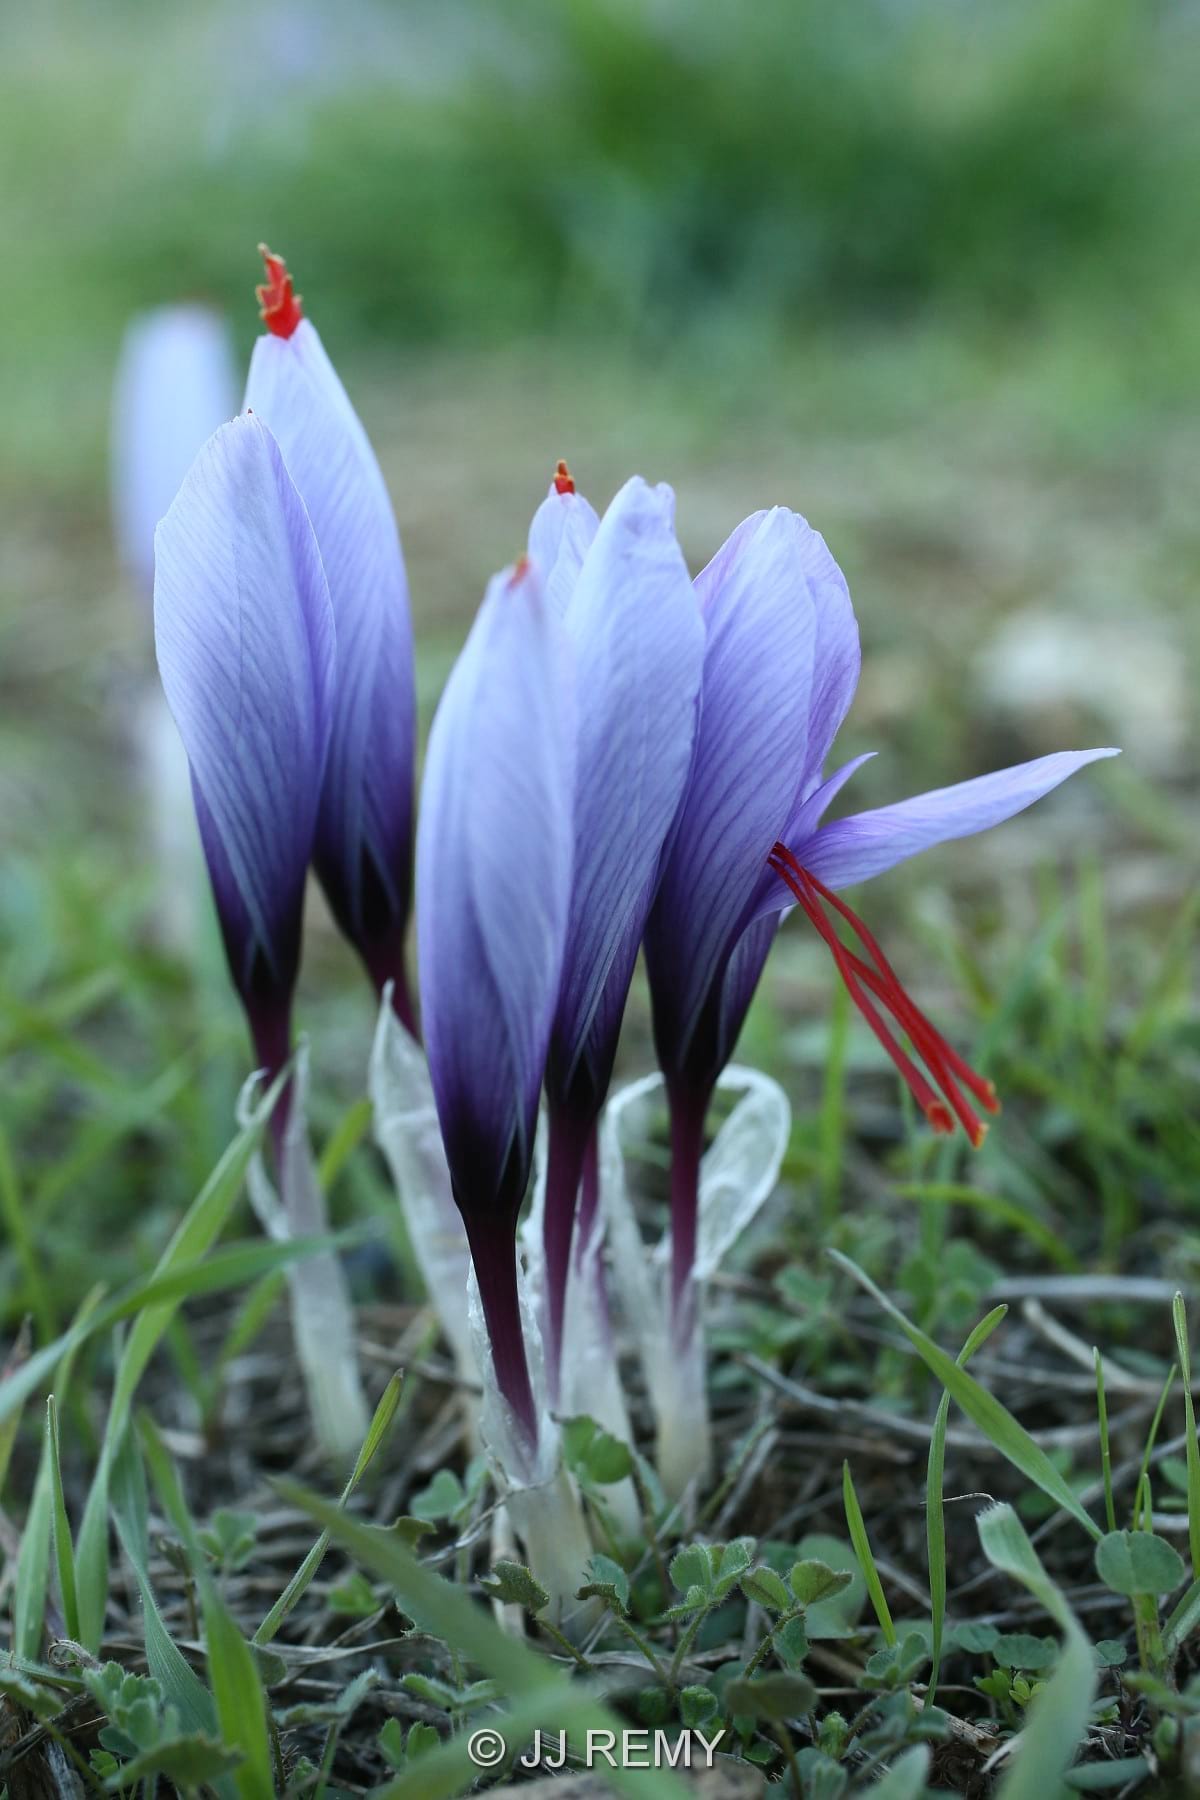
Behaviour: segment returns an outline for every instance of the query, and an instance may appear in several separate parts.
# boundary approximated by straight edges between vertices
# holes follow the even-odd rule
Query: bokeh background
[[[972,1173],[1075,1237],[1083,1259],[1157,1259],[1165,1217],[1191,1231],[1198,1153],[1191,1117],[1200,1047],[1193,997],[1200,559],[1200,231],[1200,9],[1112,0],[874,0],[835,8],[810,0],[547,0],[155,5],[54,0],[5,11],[0,85],[0,307],[0,1045],[9,1220],[16,1193],[64,1300],[111,1256],[141,1260],[229,1134],[230,1098],[246,1062],[239,1021],[210,944],[201,974],[159,944],[128,715],[151,653],[149,614],[113,551],[106,466],[113,373],[125,324],[141,308],[198,298],[226,313],[241,358],[254,340],[258,239],[283,252],[385,464],[409,563],[425,719],[489,573],[516,553],[558,455],[599,505],[633,469],[677,488],[680,540],[697,568],[749,509],[779,501],[799,508],[823,531],[846,571],[863,626],[865,673],[845,748],[883,751],[856,782],[861,805],[1066,745],[1115,742],[1126,752],[987,842],[950,847],[872,888],[868,912],[943,1023],[984,1037],[1030,1111]],[[819,945],[786,933],[749,1028],[748,1050],[782,1067],[801,1113],[791,1174],[835,1200],[845,1171],[838,1118],[821,1112],[832,977]],[[360,1091],[371,1008],[350,960],[314,910],[301,1013],[319,1041],[318,1127],[331,1128]],[[854,1142],[892,1146],[896,1089],[864,1034],[848,1050]],[[345,1206],[379,1203],[378,1172],[353,1164]],[[20,1309],[29,1279],[6,1252],[6,1312]],[[645,1008],[634,998],[631,1062],[645,1062]]]

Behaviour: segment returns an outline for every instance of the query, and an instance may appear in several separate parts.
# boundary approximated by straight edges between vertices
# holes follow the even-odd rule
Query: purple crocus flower
[[[307,513],[272,435],[258,418],[243,414],[217,431],[199,453],[156,534],[155,637],[162,682],[189,759],[198,822],[231,972],[249,1021],[259,1062],[272,1078],[289,1058],[291,1002],[299,961],[303,897],[333,719],[335,630],[325,573]],[[286,1108],[278,1106],[272,1122],[279,1137]]]
[[[520,1320],[514,1231],[530,1173],[539,1097],[562,972],[571,891],[575,742],[570,647],[533,564],[525,559],[493,580],[437,709],[428,745],[417,839],[416,873],[420,994],[430,1073],[455,1200],[469,1239],[498,1386],[530,1448],[537,1444],[538,1424]]]
[[[625,483],[598,524],[561,462],[550,493],[535,518],[529,542],[549,570],[548,597],[561,611],[582,680],[579,693],[573,873],[562,980],[550,1041],[546,1080],[550,1136],[543,1230],[547,1281],[546,1346],[552,1393],[556,1389],[573,1229],[583,1180],[580,1243],[587,1243],[597,1201],[595,1127],[608,1089],[625,1002],[655,883],[663,844],[682,797],[691,761],[704,641],[702,621],[673,526],[674,496],[666,485],[651,488],[638,476]]]
[[[897,1064],[935,1129],[952,1130],[956,1116],[977,1143],[983,1128],[962,1087],[987,1109],[996,1107],[990,1085],[969,1070],[910,1001],[870,934],[833,891],[878,874],[932,844],[987,829],[1027,807],[1089,761],[1117,753],[1108,749],[1050,755],[983,778],[823,825],[824,810],[865,759],[860,756],[824,778],[824,764],[853,698],[860,666],[858,631],[846,583],[823,540],[802,517],[782,507],[752,515],[738,527],[695,582],[707,630],[699,731],[690,782],[645,935],[655,1034],[671,1112],[673,1291],[677,1333],[685,1341],[695,1324],[691,1272],[695,1256],[697,1184],[705,1115],[717,1076],[731,1054],[782,913],[797,900],[829,945],[851,994]],[[867,962],[841,944],[825,906],[849,921],[867,952]],[[933,1078],[929,1082],[897,1043],[879,1008],[908,1036]]]
[[[358,951],[378,991],[391,980],[395,1010],[411,1030],[414,1024],[404,960],[404,942],[411,902],[415,728],[413,649],[406,576],[397,529],[386,486],[368,438],[311,322],[304,317],[283,260],[262,247],[268,281],[257,290],[268,330],[255,344],[246,391],[246,407],[267,422],[310,517],[325,568],[338,635],[338,679],[328,754],[316,825],[314,865],[338,924]]]

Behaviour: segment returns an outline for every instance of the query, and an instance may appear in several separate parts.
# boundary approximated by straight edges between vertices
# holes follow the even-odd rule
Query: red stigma
[[[282,338],[288,338],[295,332],[303,316],[300,298],[294,294],[293,282],[283,258],[272,253],[265,244],[259,243],[258,250],[263,258],[267,279],[265,283],[257,286],[255,290],[260,307],[260,316],[270,332]]]
[[[934,1132],[952,1135],[957,1117],[974,1148],[979,1149],[988,1130],[962,1092],[964,1086],[982,1109],[994,1114],[1001,1110],[993,1084],[970,1068],[911,1000],[873,935],[847,904],[800,864],[789,849],[777,841],[767,861],[786,884],[829,949],[852,1000],[900,1072]],[[903,1049],[869,995],[873,996],[909,1039],[941,1095]],[[867,962],[843,942],[826,908],[830,907],[848,923],[871,959]]]
[[[559,459],[556,466],[553,484],[556,491],[559,495],[572,494],[576,491],[575,483],[565,460]]]

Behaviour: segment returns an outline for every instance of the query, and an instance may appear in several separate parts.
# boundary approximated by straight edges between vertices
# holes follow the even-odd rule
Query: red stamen
[[[567,463],[562,458],[557,461],[553,484],[556,491],[559,495],[572,494],[576,491],[574,480],[570,473]]]
[[[934,1131],[952,1133],[956,1116],[975,1149],[981,1145],[987,1130],[960,1090],[961,1082],[987,1112],[1000,1111],[994,1085],[970,1068],[910,998],[871,931],[842,899],[801,865],[787,846],[776,842],[768,859],[770,866],[781,876],[830,950],[850,996],[897,1067]],[[871,993],[904,1031],[944,1098],[940,1099],[929,1082],[903,1050],[866,994]],[[848,923],[873,962],[874,967],[843,943],[824,906],[828,905]]]
[[[287,339],[295,332],[303,316],[300,297],[294,294],[293,282],[283,258],[270,252],[265,244],[260,243],[258,249],[264,261],[268,281],[256,287],[255,292],[260,305],[260,314],[270,333]]]

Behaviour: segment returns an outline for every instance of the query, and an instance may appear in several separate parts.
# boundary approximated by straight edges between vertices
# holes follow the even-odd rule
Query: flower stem
[[[591,1121],[585,1120],[570,1109],[553,1105],[550,1110],[543,1239],[546,1291],[546,1364],[552,1402],[557,1403],[561,1369],[563,1324],[576,1213],[590,1143],[593,1136]]]
[[[515,1235],[512,1221],[503,1215],[491,1216],[468,1210],[463,1216],[480,1295],[497,1385],[531,1450],[535,1449],[538,1441],[538,1417],[530,1379],[521,1320],[517,1280]]]

